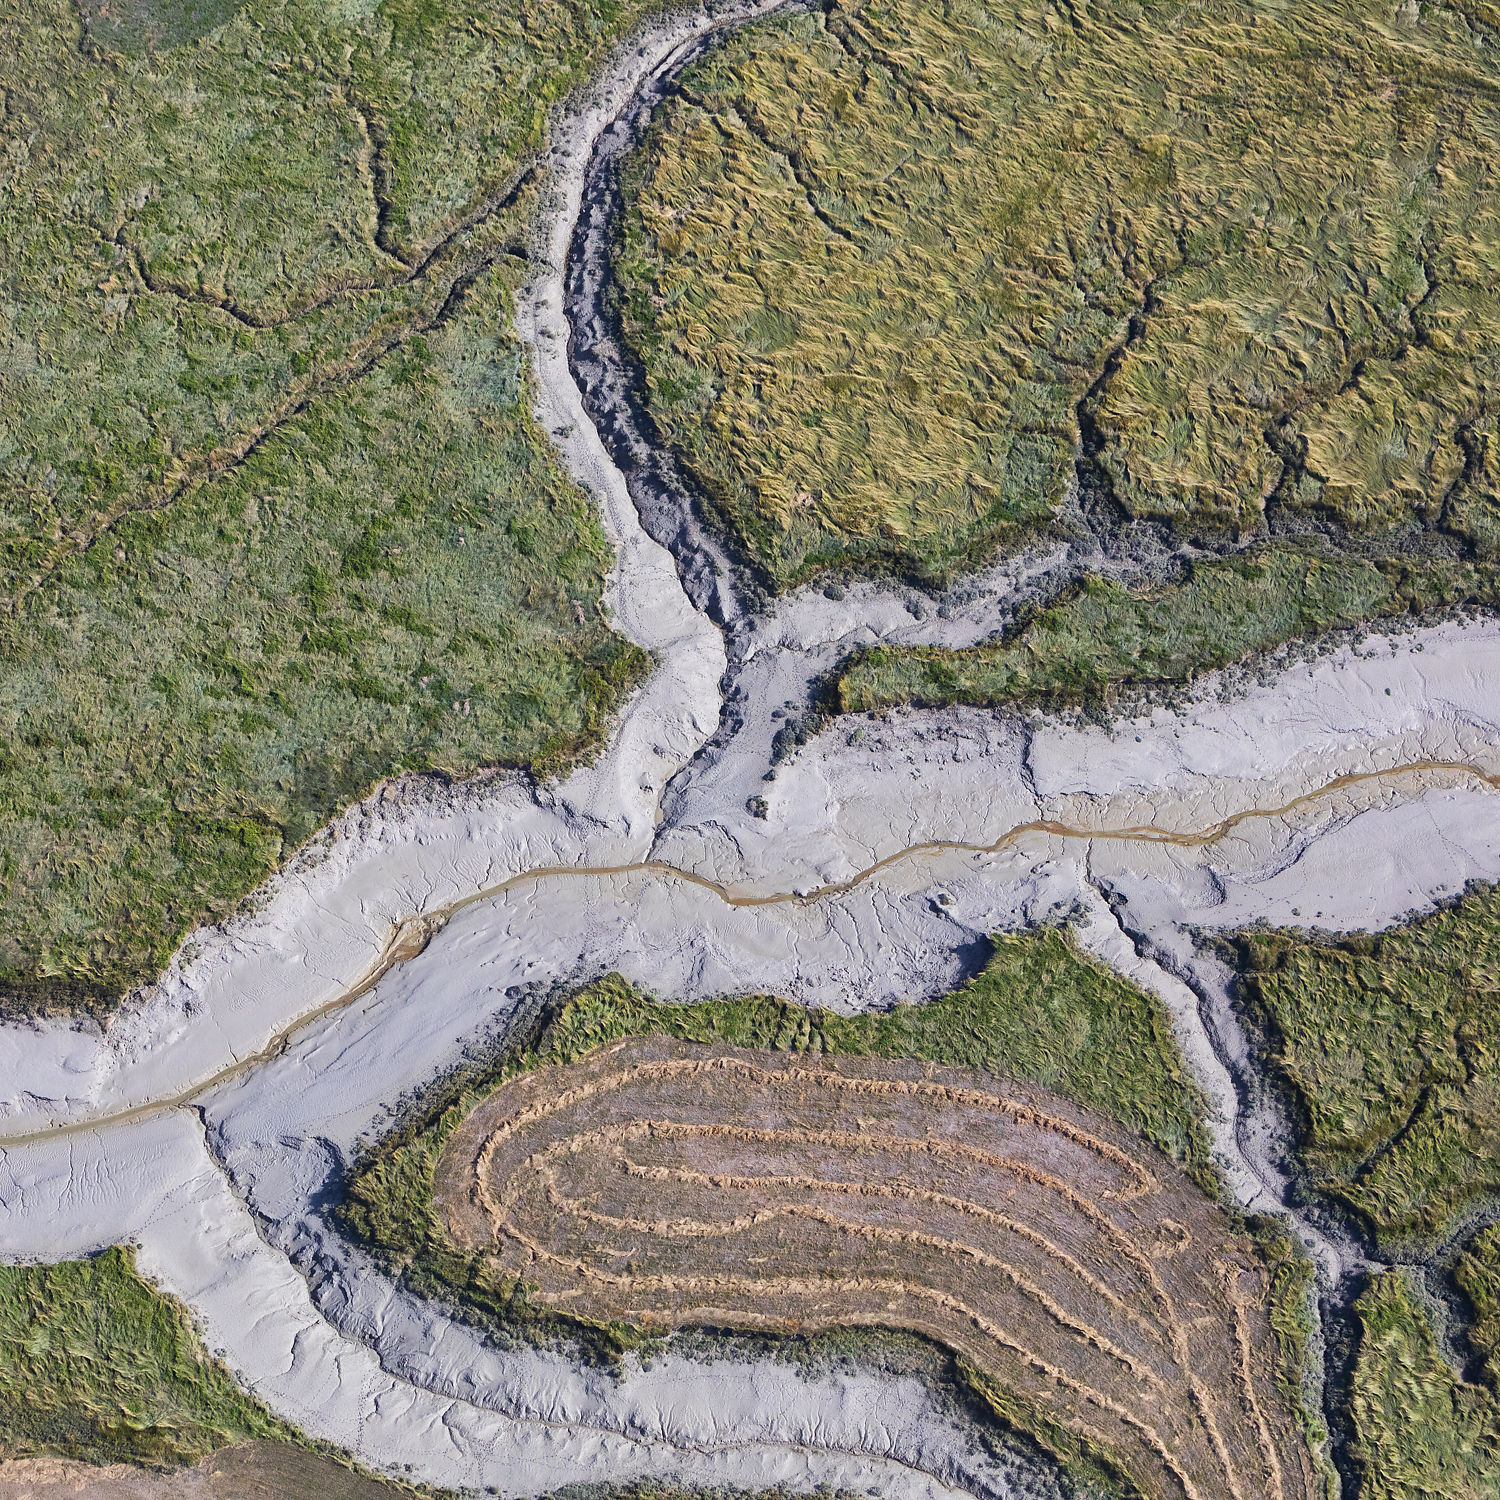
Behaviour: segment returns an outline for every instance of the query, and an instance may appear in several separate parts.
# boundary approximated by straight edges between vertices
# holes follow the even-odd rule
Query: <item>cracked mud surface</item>
[[[775,8],[763,5],[674,15],[642,35],[556,124],[533,250],[536,270],[515,311],[534,368],[536,413],[575,477],[598,502],[618,557],[610,595],[616,627],[659,658],[598,761],[557,784],[499,775],[450,787],[393,782],[342,818],[266,889],[256,910],[197,937],[155,987],[103,1029],[49,1024],[0,1029],[0,1247],[8,1257],[59,1258],[134,1239],[142,1266],[192,1307],[211,1343],[275,1412],[383,1469],[409,1464],[428,1483],[530,1496],[564,1483],[669,1476],[686,1482],[1006,1497],[1058,1493],[1056,1476],[986,1434],[927,1381],[863,1366],[807,1371],[767,1357],[713,1359],[678,1351],[600,1372],[553,1348],[500,1347],[384,1274],[334,1230],[328,1210],[350,1161],[391,1122],[399,1100],[523,1028],[535,995],[615,971],[670,999],[761,991],[849,1012],[934,996],[971,973],[989,933],[1070,918],[1088,950],[1163,999],[1186,1063],[1214,1110],[1208,1122],[1230,1197],[1244,1208],[1288,1215],[1333,1292],[1372,1265],[1349,1234],[1290,1202],[1278,1103],[1261,1089],[1225,967],[1197,938],[1263,921],[1344,930],[1384,926],[1500,869],[1500,629],[1471,621],[1347,646],[1311,664],[1284,662],[1258,684],[1209,678],[1188,702],[1102,727],[964,709],[838,720],[789,752],[775,738],[838,657],[872,641],[965,646],[993,635],[1028,588],[1071,562],[1043,551],[997,567],[940,601],[895,584],[787,596],[753,618],[711,601],[712,559],[671,553],[642,526],[630,444],[589,419],[609,388],[570,363],[582,238],[596,144],[724,23]],[[1111,1414],[1147,1471],[1214,1493],[1298,1495],[1309,1483],[1301,1441],[1269,1416],[1271,1464],[1250,1404],[1230,1399],[1242,1376],[1261,1388],[1259,1311],[1248,1377],[1223,1286],[1191,1256],[1171,1269],[1214,1316],[1191,1363],[1217,1372],[1206,1394],[1229,1457],[1190,1424],[1157,1433],[1171,1460],[1117,1412]],[[1093,1275],[1111,1318],[1068,1357],[1163,1390],[1163,1429],[1196,1402],[1169,1327],[1132,1319],[1129,1255]],[[737,1175],[845,1181],[848,1152],[801,1138],[768,1172],[765,1140],[737,1142]],[[1142,1180],[1119,1162],[1040,1135],[1027,1147],[1057,1180],[1126,1193]],[[1101,1213],[1051,1207],[1079,1265],[1107,1233],[1156,1246],[1122,1196]],[[1216,1208],[1154,1163],[1151,1188],[1253,1281]],[[663,1292],[598,1308],[690,1321],[705,1304]],[[964,1201],[989,1207],[1007,1191],[971,1163],[948,1167]],[[761,1107],[825,1132],[844,1124],[767,1086]],[[887,1142],[850,1179],[866,1185],[910,1172]],[[1039,1264],[1023,1274],[1078,1325],[1067,1282]],[[982,1362],[997,1350],[951,1310],[941,1332]],[[702,1170],[689,1145],[662,1137],[650,1170]],[[779,1276],[796,1275],[773,1238],[756,1246]],[[574,1198],[603,1189],[580,1156]],[[787,1213],[823,1201],[775,1186]],[[859,1314],[880,1323],[888,1297],[874,1289]],[[688,1195],[682,1212],[722,1214],[725,1205]],[[814,1219],[837,1257],[848,1230]],[[1094,1124],[1116,1152],[1143,1150]],[[810,1291],[799,1317],[824,1317]]]

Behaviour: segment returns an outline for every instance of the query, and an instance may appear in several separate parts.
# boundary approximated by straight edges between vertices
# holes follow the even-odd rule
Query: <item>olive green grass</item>
[[[581,0],[317,4],[294,0],[44,0],[0,14],[0,799],[0,1013],[109,1008],[160,969],[186,933],[229,912],[332,814],[391,773],[513,766],[548,775],[599,745],[611,714],[648,666],[612,632],[599,607],[609,553],[591,502],[564,477],[529,415],[528,375],[509,327],[511,294],[522,278],[547,112],[650,7]]]
[[[1380,934],[1332,939],[1298,931],[1251,931],[1237,939],[1250,1017],[1262,1030],[1269,1067],[1290,1096],[1298,1129],[1297,1160],[1308,1191],[1354,1214],[1377,1244],[1429,1244],[1466,1208],[1500,1189],[1500,889],[1477,887],[1451,906]]]
[[[66,1003],[105,1011],[124,990],[156,973],[189,929],[229,912],[332,814],[392,771],[440,771],[454,776],[495,764],[553,773],[600,741],[615,705],[646,672],[645,655],[613,634],[598,605],[610,554],[591,500],[570,484],[528,419],[520,350],[501,330],[515,273],[499,266],[473,285],[459,314],[425,339],[406,344],[347,391],[318,400],[232,471],[158,511],[128,515],[99,543],[63,563],[0,627],[0,1000],[10,1010]]]
[[[90,1259],[49,1266],[0,1266],[0,1457],[51,1455],[97,1464],[121,1462],[162,1469],[191,1465],[218,1448],[249,1439],[296,1440],[297,1435],[241,1390],[222,1366],[207,1355],[183,1308],[141,1278],[128,1251],[116,1248]]]
[[[1340,555],[1325,544],[1267,543],[1231,556],[1198,560],[1175,582],[1133,588],[1098,578],[1082,581],[993,641],[965,649],[882,647],[859,653],[840,666],[830,686],[830,705],[843,712],[875,711],[898,705],[937,706],[958,702],[988,706],[1109,708],[1121,689],[1153,690],[1184,685],[1208,670],[1226,667],[1292,642],[1375,622],[1405,622],[1456,606],[1500,604],[1500,569],[1486,562],[1394,557],[1377,559]]]
[[[1355,1306],[1359,1341],[1350,1400],[1351,1439],[1350,1454],[1359,1475],[1358,1500],[1482,1500],[1500,1494],[1500,1398],[1493,1382],[1481,1385],[1463,1381],[1445,1360],[1416,1298],[1400,1273],[1378,1275]]]
[[[632,163],[616,265],[625,333],[645,372],[650,411],[702,486],[716,517],[771,586],[783,589],[826,569],[890,568],[930,583],[1045,532],[1144,520],[1217,551],[1262,543],[1243,564],[1200,559],[1179,582],[1140,590],[1086,582],[1006,640],[965,653],[883,650],[855,661],[840,683],[841,706],[1087,697],[1113,681],[1176,681],[1304,634],[1465,602],[1494,603],[1500,518],[1500,450],[1495,433],[1500,270],[1500,124],[1489,23],[1478,11],[1436,6],[1401,11],[1359,0],[1291,12],[1246,0],[1081,7],[1026,0],[834,0],[815,11],[746,28],[689,70]]]

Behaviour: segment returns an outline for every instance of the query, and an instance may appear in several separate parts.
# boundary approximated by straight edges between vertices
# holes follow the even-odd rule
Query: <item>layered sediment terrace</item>
[[[794,1333],[860,1325],[907,1330],[939,1341],[1121,1468],[1148,1496],[1288,1500],[1317,1492],[1308,1459],[1275,1386],[1264,1271],[1220,1210],[1163,1156],[1115,1125],[1035,1088],[1020,1089],[973,1072],[912,1063],[688,1045],[659,1038],[630,1038],[567,1066],[541,1068],[504,1083],[451,1137],[436,1168],[436,1203],[454,1239],[516,1277],[538,1303],[588,1322],[622,1321],[662,1330],[692,1326]]]

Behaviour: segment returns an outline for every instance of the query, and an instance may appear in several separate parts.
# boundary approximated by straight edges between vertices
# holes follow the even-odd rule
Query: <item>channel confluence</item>
[[[380,955],[351,987],[277,1031],[264,1047],[229,1064],[177,1094],[116,1111],[0,1137],[0,1149],[136,1121],[189,1104],[201,1094],[280,1054],[298,1033],[365,996],[388,972],[421,953],[431,938],[459,912],[529,883],[648,875],[705,890],[733,909],[784,905],[808,907],[846,895],[905,860],[951,854],[995,855],[1033,833],[1074,841],[1127,842],[1195,848],[1217,843],[1243,824],[1288,817],[1352,787],[1428,773],[1450,773],[1489,789],[1500,789],[1500,776],[1470,762],[1427,758],[1373,771],[1347,773],[1277,806],[1246,808],[1197,830],[1178,830],[1143,824],[1091,829],[1044,817],[1016,824],[989,843],[939,839],[920,842],[886,855],[845,880],[822,885],[812,890],[748,894],[733,886],[656,859],[613,865],[538,866],[396,925]]]

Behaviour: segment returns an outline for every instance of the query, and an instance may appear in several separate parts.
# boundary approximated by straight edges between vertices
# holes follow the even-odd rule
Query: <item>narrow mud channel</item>
[[[398,967],[418,957],[457,914],[481,903],[492,903],[523,888],[528,901],[547,902],[547,888],[582,882],[597,884],[625,877],[694,887],[732,911],[787,906],[804,909],[839,900],[900,866],[956,855],[979,858],[998,855],[1031,836],[1066,844],[1133,844],[1198,849],[1223,841],[1248,822],[1282,820],[1311,811],[1353,789],[1388,786],[1436,776],[1455,784],[1500,791],[1500,776],[1468,762],[1427,759],[1377,770],[1348,773],[1275,807],[1246,807],[1203,828],[1176,828],[1142,824],[1119,827],[1076,825],[1050,818],[1035,818],[1006,829],[997,839],[982,843],[935,838],[894,851],[844,879],[806,889],[750,892],[656,858],[610,866],[566,865],[537,867],[398,924],[374,964],[355,984],[310,1014],[290,1022],[254,1054],[239,1058],[207,1076],[190,1080],[176,1096],[154,1099],[110,1113],[56,1120],[16,1133],[0,1133],[0,1148],[57,1139],[67,1135],[135,1121],[155,1113],[183,1107],[205,1092],[249,1072],[284,1051],[295,1037],[363,998]],[[1226,1002],[1218,1008],[1220,1030],[1232,1023]],[[1237,1122],[1233,1138],[1243,1135]]]

